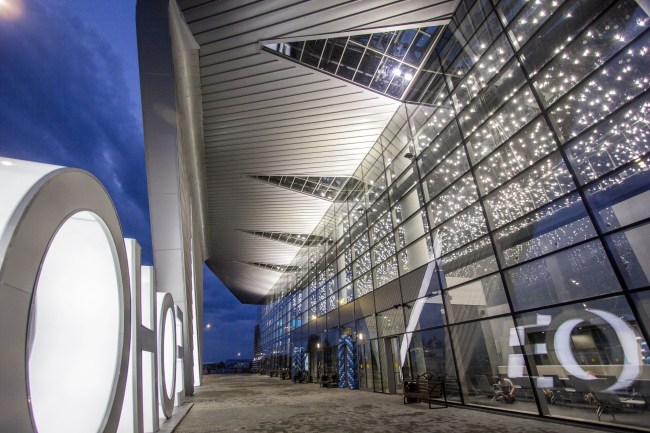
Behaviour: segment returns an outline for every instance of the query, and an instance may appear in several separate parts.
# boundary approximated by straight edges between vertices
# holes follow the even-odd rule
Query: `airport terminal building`
[[[646,0],[525,0],[230,1],[181,0],[177,2],[138,1],[138,36],[155,260],[174,260],[173,248],[193,250],[242,302],[259,305],[262,372],[291,368],[294,353],[299,353],[312,379],[341,369],[353,372],[340,380],[348,388],[385,393],[401,393],[404,380],[429,372],[443,377],[449,402],[548,417],[643,430],[650,426],[650,289],[650,34],[650,3]],[[171,248],[163,239],[174,218],[187,244]],[[494,397],[505,384],[513,388],[514,402]]]

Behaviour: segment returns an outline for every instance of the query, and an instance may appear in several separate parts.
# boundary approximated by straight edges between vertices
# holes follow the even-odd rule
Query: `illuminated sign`
[[[119,221],[111,199],[99,181],[85,171],[4,158],[0,167],[0,260],[0,337],[4,347],[0,355],[0,406],[0,424],[5,432],[44,433],[61,431],[62,424],[71,433],[104,433],[158,431],[159,416],[171,417],[178,387],[182,390],[182,356],[184,347],[181,315],[177,314],[171,294],[156,292],[154,268],[141,266],[139,246],[135,240],[123,238]]]

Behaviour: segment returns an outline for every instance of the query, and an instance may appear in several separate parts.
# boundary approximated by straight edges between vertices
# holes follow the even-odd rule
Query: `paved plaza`
[[[429,410],[426,404],[404,405],[401,396],[334,388],[321,388],[315,384],[294,384],[290,381],[266,376],[241,374],[237,375],[204,375],[204,384],[187,401],[194,404],[187,415],[174,431],[178,433],[247,432],[289,433],[294,432],[374,432],[439,432],[468,433],[491,432],[534,433],[550,432],[586,433],[595,431],[588,426],[581,428],[529,418],[457,407],[441,408]]]

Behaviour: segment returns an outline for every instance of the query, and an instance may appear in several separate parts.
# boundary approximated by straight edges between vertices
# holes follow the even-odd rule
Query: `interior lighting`
[[[211,324],[207,324],[206,327],[207,328],[211,328]]]
[[[13,165],[13,163],[9,161],[2,161],[1,165],[2,164],[4,166],[9,166]],[[4,0],[0,0],[0,4],[2,4],[3,1],[6,1]]]

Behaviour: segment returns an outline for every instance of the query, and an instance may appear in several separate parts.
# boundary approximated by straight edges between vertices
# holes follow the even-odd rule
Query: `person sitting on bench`
[[[514,393],[515,389],[514,385],[510,379],[505,378],[499,383],[501,390],[497,394],[495,400],[502,401],[507,404],[512,404],[515,402],[515,398]]]

